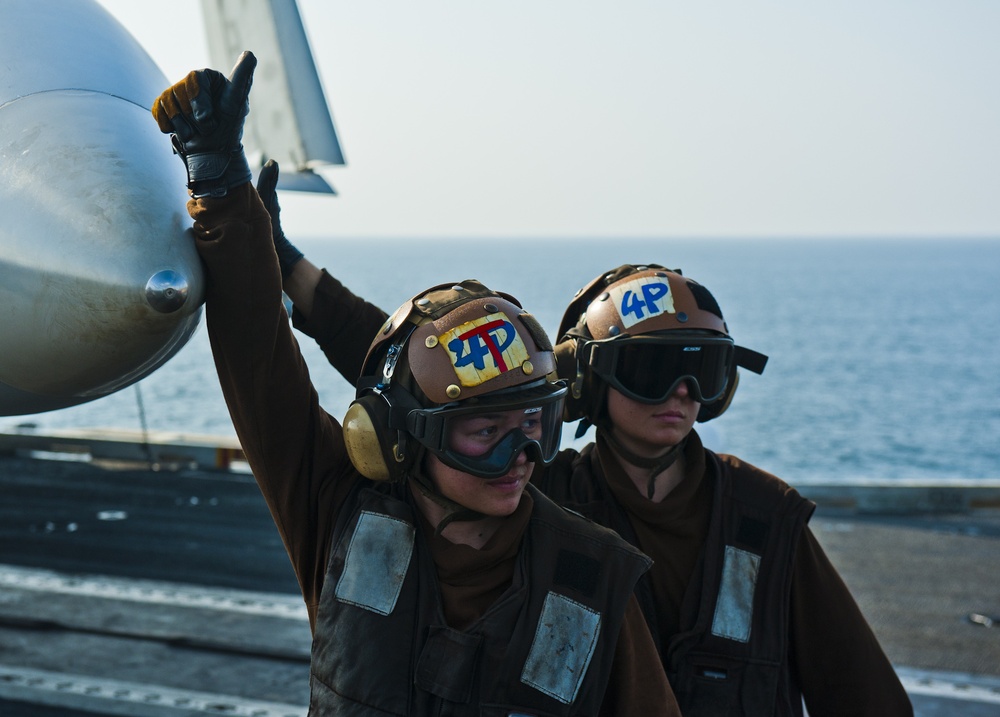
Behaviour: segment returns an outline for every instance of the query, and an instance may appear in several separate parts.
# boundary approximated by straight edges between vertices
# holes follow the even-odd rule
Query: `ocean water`
[[[437,283],[473,277],[514,295],[554,334],[564,308],[577,289],[599,273],[622,263],[654,262],[678,269],[708,287],[719,301],[736,342],[770,356],[764,375],[744,373],[728,413],[704,426],[707,443],[789,480],[1000,478],[1000,240],[681,240],[538,241],[495,238],[471,240],[311,240],[298,243],[308,256],[354,290],[389,311],[420,290]],[[148,429],[234,435],[217,383],[204,324],[189,344],[165,366],[138,385],[94,402],[61,411],[0,420],[0,430],[31,421],[40,429],[74,427],[141,428],[140,399]],[[324,407],[342,417],[354,390],[329,366],[308,338],[301,341]],[[570,440],[576,426],[566,426],[564,444],[583,445]]]

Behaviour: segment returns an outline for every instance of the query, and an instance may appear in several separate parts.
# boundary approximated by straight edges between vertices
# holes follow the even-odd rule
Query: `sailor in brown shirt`
[[[559,331],[559,374],[571,383],[565,419],[597,426],[596,442],[579,452],[565,449],[544,471],[536,470],[531,481],[553,499],[615,530],[655,560],[652,569],[641,579],[636,590],[684,715],[802,715],[803,698],[810,715],[912,715],[909,699],[859,608],[807,525],[814,506],[783,481],[732,456],[720,455],[703,447],[693,424],[721,416],[734,396],[738,367],[761,373],[767,358],[734,344],[717,302],[704,286],[664,267],[625,265],[596,277],[569,305]],[[316,339],[332,364],[348,378],[356,377],[363,341],[352,345],[344,337],[372,335],[385,315],[305,259],[282,234],[276,197],[265,172],[261,194],[271,211],[286,293],[293,299],[295,326]]]
[[[544,331],[514,299],[471,280],[434,287],[406,302],[378,331],[362,368],[355,402],[342,425],[320,407],[281,301],[281,277],[271,238],[271,221],[252,185],[240,138],[256,58],[245,52],[229,79],[212,69],[193,72],[159,96],[152,113],[187,165],[195,239],[207,271],[206,310],[213,355],[236,431],[287,549],[305,598],[313,634],[310,715],[680,715],[633,591],[650,560],[611,531],[560,508],[527,483],[534,466],[552,462],[558,450],[565,384],[553,380],[556,359]]]

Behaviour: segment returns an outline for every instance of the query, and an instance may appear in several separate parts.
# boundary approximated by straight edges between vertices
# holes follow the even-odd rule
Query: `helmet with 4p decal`
[[[602,421],[608,386],[634,400],[652,405],[666,401],[680,383],[685,381],[693,398],[701,403],[697,420],[703,422],[721,415],[730,403],[738,382],[737,366],[761,373],[768,357],[735,344],[716,300],[705,287],[683,276],[680,271],[653,265],[625,265],[599,276],[578,292],[566,311],[559,328],[560,344],[558,348],[560,375],[571,381],[571,394],[566,401],[565,420],[570,421],[582,418],[598,426]]]
[[[452,468],[488,479],[505,475],[523,451],[536,463],[549,464],[558,452],[565,385],[555,379],[555,359],[551,344],[538,322],[512,296],[492,291],[473,279],[459,283],[435,286],[405,303],[389,318],[369,348],[355,398],[344,420],[345,441],[353,464],[364,475],[375,480],[401,480],[426,450]]]

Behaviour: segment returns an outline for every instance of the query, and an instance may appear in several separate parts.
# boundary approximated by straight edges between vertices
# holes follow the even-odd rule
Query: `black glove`
[[[186,77],[163,92],[154,103],[152,110],[161,132],[170,133],[175,152],[183,159],[187,168],[188,187],[194,197],[223,196],[232,188],[250,181],[251,173],[241,142],[244,120],[249,112],[248,97],[257,60],[248,50],[241,55],[228,79],[217,70],[205,69],[190,72]]]
[[[303,258],[303,253],[288,241],[283,232],[280,222],[280,208],[277,197],[276,188],[279,172],[279,165],[273,160],[268,160],[261,170],[257,181],[257,191],[271,218],[272,238],[279,261],[282,277],[287,278],[292,272],[295,264]]]

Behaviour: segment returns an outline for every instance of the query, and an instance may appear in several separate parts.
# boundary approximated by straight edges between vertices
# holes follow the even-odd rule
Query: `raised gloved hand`
[[[162,132],[169,133],[176,152],[184,161],[187,168],[188,187],[194,197],[223,196],[232,188],[250,181],[251,173],[241,142],[244,120],[249,112],[248,97],[257,60],[248,50],[241,55],[228,79],[219,71],[208,69],[192,71],[186,77],[163,92],[153,104],[152,112]]]
[[[287,278],[292,272],[296,263],[303,258],[303,253],[288,241],[283,232],[280,222],[280,208],[277,197],[276,188],[279,172],[279,165],[273,160],[268,160],[261,170],[257,181],[257,191],[271,218],[272,237],[279,262],[282,277]]]

